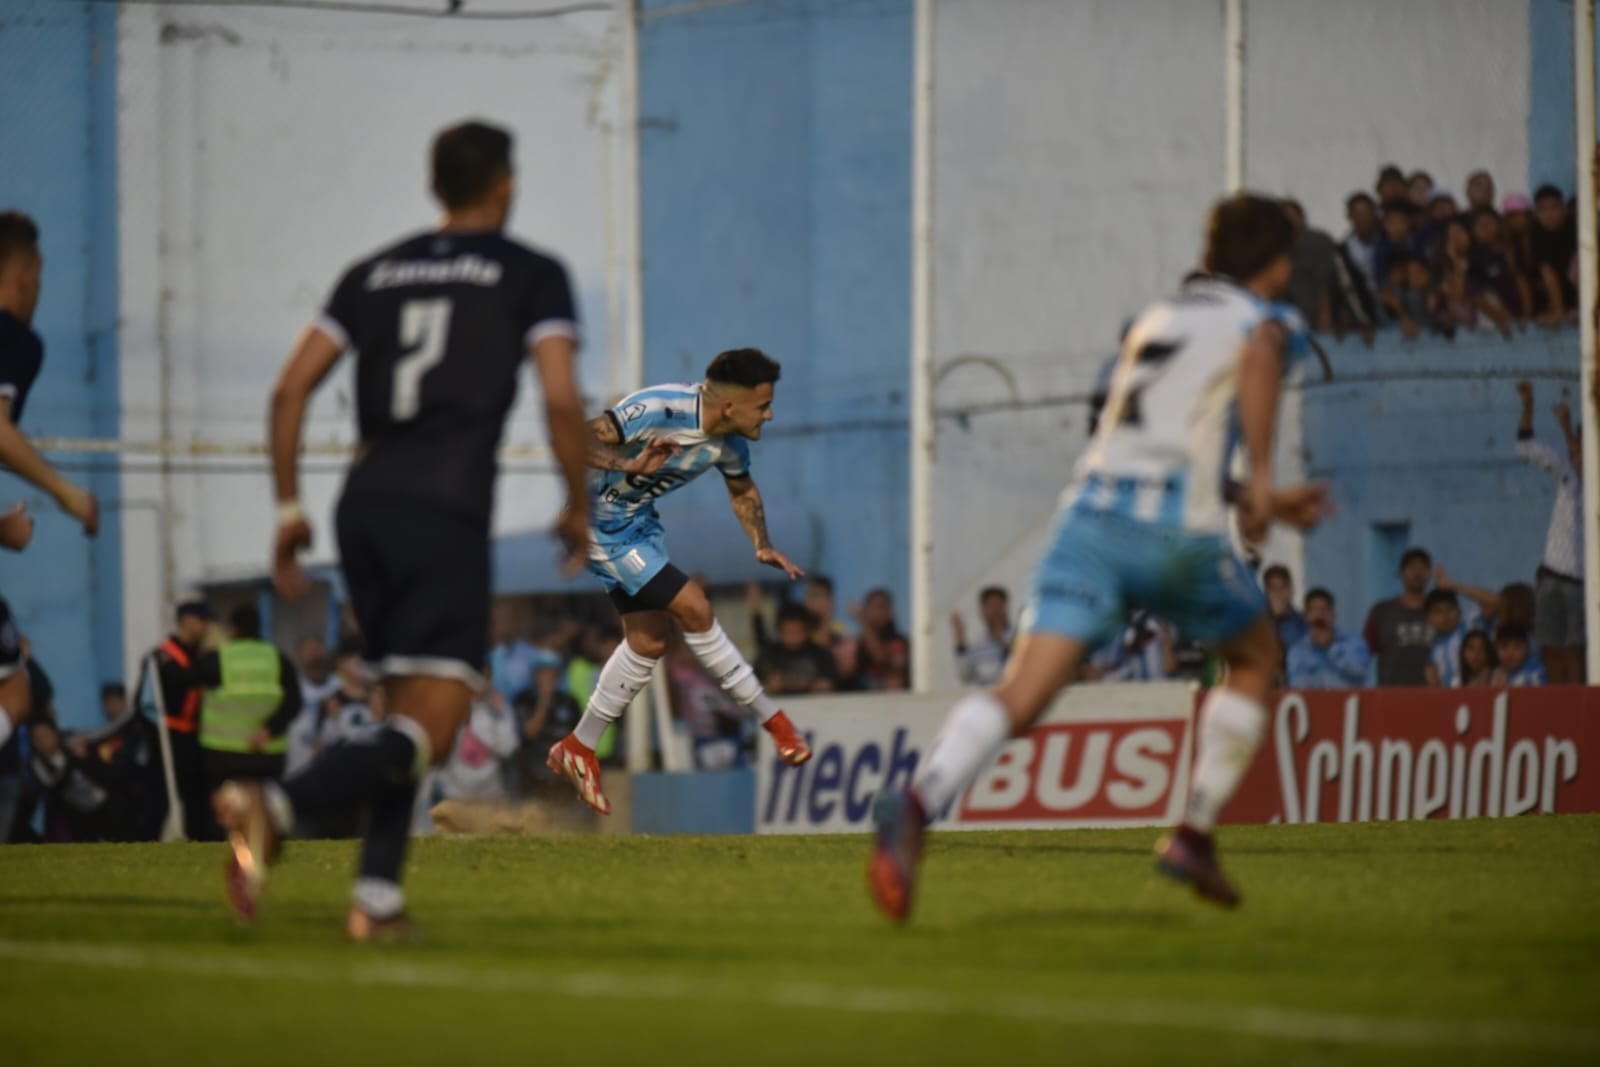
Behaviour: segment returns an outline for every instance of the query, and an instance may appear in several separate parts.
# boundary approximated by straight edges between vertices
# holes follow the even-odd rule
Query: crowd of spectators
[[[1556,328],[1577,322],[1577,240],[1575,203],[1552,185],[1539,186],[1532,197],[1512,192],[1498,198],[1494,178],[1484,169],[1470,174],[1458,194],[1421,169],[1407,174],[1391,163],[1382,167],[1372,190],[1354,190],[1345,201],[1347,232],[1339,241],[1310,226],[1298,201],[1284,201],[1299,234],[1293,252],[1294,267],[1288,297],[1316,332],[1340,337],[1355,334],[1370,343],[1378,331],[1393,329],[1409,340],[1425,333],[1453,337],[1462,332],[1493,330],[1505,337],[1533,326]]]

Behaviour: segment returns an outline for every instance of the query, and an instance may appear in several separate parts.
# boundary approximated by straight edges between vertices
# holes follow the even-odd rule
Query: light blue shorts
[[[1173,624],[1183,636],[1214,647],[1240,634],[1268,610],[1265,596],[1248,567],[1234,554],[1224,536],[1190,533],[1176,526],[1157,524],[1076,504],[1059,512],[1051,545],[1036,568],[1030,597],[1019,623],[1023,631],[1061,635],[1092,646],[1113,637],[1125,625],[1129,608],[1142,608]]]
[[[588,571],[600,579],[608,592],[619,590],[629,596],[636,595],[669,564],[663,529],[658,519],[652,516],[642,518],[618,530],[606,531],[596,527],[592,531]]]

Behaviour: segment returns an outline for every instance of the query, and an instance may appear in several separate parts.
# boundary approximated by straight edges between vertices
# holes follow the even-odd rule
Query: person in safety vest
[[[199,656],[189,674],[191,684],[205,691],[198,732],[208,792],[213,792],[229,779],[276,779],[282,776],[288,744],[287,730],[302,708],[301,680],[288,654],[262,639],[260,614],[253,605],[235,608],[229,616],[230,638],[216,650]],[[221,831],[212,823],[207,836],[217,838]]]
[[[202,600],[188,600],[177,606],[174,630],[156,650],[159,681],[169,739],[175,784],[183,811],[185,835],[192,840],[202,838],[212,820],[198,730],[202,693],[192,682],[190,673],[205,652],[205,640],[214,615],[210,607]]]

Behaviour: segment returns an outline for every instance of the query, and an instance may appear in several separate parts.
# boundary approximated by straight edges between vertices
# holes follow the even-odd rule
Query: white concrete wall
[[[941,408],[1086,395],[1123,322],[1178,281],[1198,260],[1205,207],[1222,190],[1223,50],[1221,4],[1174,0],[937,0],[935,32],[935,358],[944,364],[970,354],[991,357],[993,364],[962,363],[948,373],[937,393]],[[1469,169],[1488,166],[1507,190],[1520,188],[1527,172],[1528,16],[1526,0],[1255,0],[1248,4],[1247,184],[1302,199],[1313,224],[1342,235],[1344,195],[1370,186],[1380,162],[1423,168],[1458,190]],[[937,472],[936,603],[969,612],[972,592],[992,578],[1023,587],[1059,490],[1085,441],[1085,406],[1043,403],[1040,408],[941,423]],[[1283,543],[1268,553],[1297,563],[1298,547]]]
[[[607,395],[612,368],[608,321],[619,309],[606,284],[616,183],[611,127],[618,99],[614,27],[606,12],[529,21],[472,21],[254,8],[129,6],[122,8],[120,35],[120,152],[124,438],[262,443],[268,390],[297,334],[351,261],[436,217],[427,190],[427,144],[437,128],[470,116],[506,124],[516,133],[519,192],[512,233],[560,255],[570,267],[585,323],[584,387],[596,399]],[[271,494],[265,461],[231,459],[227,471],[183,469],[169,483],[149,472],[125,475],[124,497],[148,504],[129,520],[125,548],[130,649],[146,643],[164,618],[161,521],[172,531],[176,586],[264,572],[272,527]],[[512,472],[502,481],[497,526],[504,531],[549,522],[557,497],[546,474]],[[309,420],[308,441],[350,441],[354,433],[347,365],[323,388]],[[329,513],[343,463],[309,459],[303,495],[320,533],[315,560],[333,559]],[[544,439],[533,390],[525,388],[506,443],[535,446]],[[526,7],[506,0],[472,9]]]

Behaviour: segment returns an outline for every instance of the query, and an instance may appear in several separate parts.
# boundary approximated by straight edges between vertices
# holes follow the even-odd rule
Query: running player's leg
[[[553,746],[547,758],[548,767],[567,778],[582,799],[599,814],[609,814],[609,801],[602,788],[601,773],[595,751],[607,729],[618,721],[637,694],[650,683],[655,667],[666,649],[670,621],[665,611],[644,606],[661,602],[648,585],[637,598],[613,591],[612,598],[621,615],[625,637],[603,666],[582,717],[570,735]]]
[[[429,767],[444,761],[470,711],[471,693],[486,655],[489,602],[489,531],[447,515],[408,512],[397,517],[380,506],[346,499],[340,503],[338,533],[347,586],[368,657],[383,672],[387,715],[374,729],[337,743],[299,774],[278,785],[255,786],[231,783],[218,793],[218,814],[230,831],[236,863],[230,871],[230,896],[241,919],[252,919],[266,868],[275,853],[277,839],[300,821],[312,823],[365,808],[369,816],[349,933],[364,940],[403,927],[404,898],[399,886],[416,786]]]
[[[1242,563],[1224,546],[1200,555],[1193,580],[1185,584],[1185,607],[1167,614],[1185,632],[1218,646],[1226,670],[1220,682],[1209,691],[1200,709],[1196,758],[1183,823],[1158,843],[1158,866],[1164,873],[1189,884],[1204,898],[1231,908],[1241,899],[1218,865],[1213,835],[1220,815],[1237,790],[1263,738],[1267,703],[1282,659],[1276,627],[1266,609],[1264,596]]]
[[[754,715],[773,738],[780,758],[790,766],[799,766],[811,758],[811,750],[783,711],[767,696],[754,669],[733,644],[715,618],[709,600],[697,583],[687,579],[668,605],[668,612],[683,632],[686,644],[709,673],[730,696]]]
[[[869,869],[869,887],[880,910],[891,919],[904,920],[910,912],[925,830],[932,819],[945,810],[998,755],[1010,738],[1030,728],[1074,677],[1087,648],[1122,614],[1115,533],[1099,529],[1099,519],[1066,513],[1058,521],[1055,541],[1036,572],[1030,601],[1018,623],[1021,634],[1000,684],[992,690],[965,695],[951,710],[909,789],[881,795],[875,814],[877,833]]]

